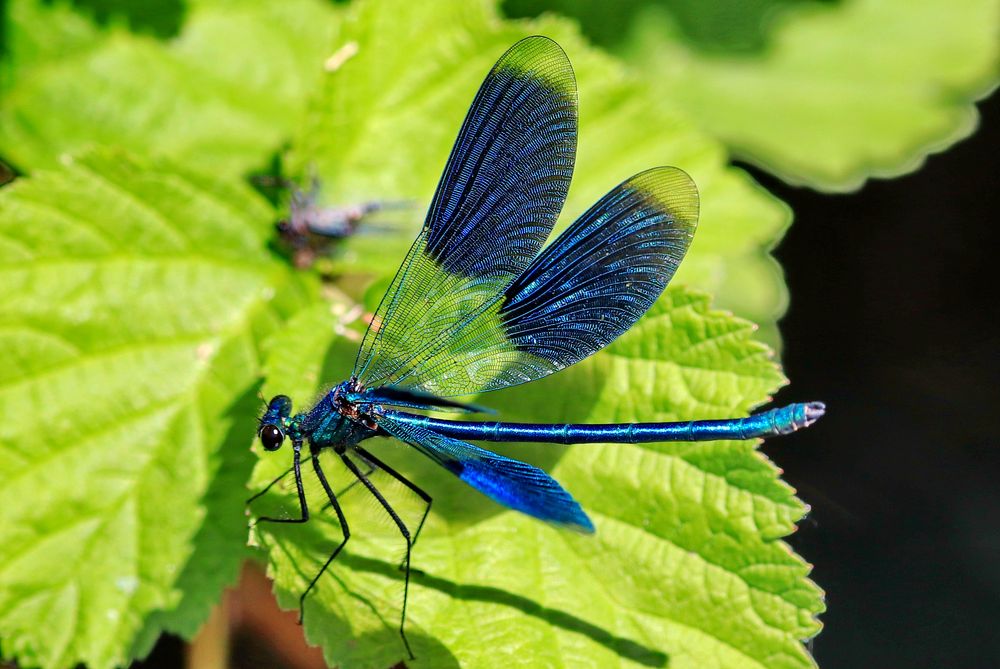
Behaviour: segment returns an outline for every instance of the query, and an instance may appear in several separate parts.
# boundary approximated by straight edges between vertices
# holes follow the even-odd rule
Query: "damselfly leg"
[[[346,465],[369,491],[386,511],[395,523],[406,542],[406,554],[404,560],[404,594],[399,632],[410,660],[415,659],[405,632],[405,624],[410,574],[410,561],[413,542],[408,528],[396,512],[384,497],[361,470],[345,454],[341,454],[341,458]]]
[[[320,465],[317,453],[312,453],[311,458],[313,468],[329,500],[322,510],[332,507],[337,515],[344,537],[327,559],[300,596],[299,601],[299,624],[304,620],[304,605],[306,597],[330,565],[342,550],[350,537],[350,529],[338,500],[338,495],[334,493]],[[282,523],[302,523],[307,521],[310,517],[301,476],[300,462],[301,444],[293,444],[294,452],[292,466],[247,500],[248,504],[259,498],[290,473],[294,471],[301,513],[299,518],[284,518],[260,517],[253,524],[264,521]],[[339,494],[343,495],[361,480],[357,479],[346,486]],[[375,464],[367,463],[369,467],[365,475],[370,475],[375,469]]]
[[[433,500],[431,496],[418,486],[369,452],[360,446],[356,446],[355,450],[361,457],[372,465],[373,471],[376,467],[384,471],[408,488],[421,498],[425,503],[424,511],[415,533],[414,533],[411,545],[415,546],[430,510],[432,505]],[[369,471],[366,475],[370,475],[373,472]]]
[[[263,488],[246,500],[245,504],[248,505],[250,504],[265,494],[275,485],[283,480],[289,474],[293,471],[295,465],[292,465]]]
[[[318,452],[314,452],[311,457],[313,468],[329,500],[329,504],[335,509],[343,534],[343,539],[329,556],[320,569],[312,579],[305,590],[299,597],[299,623],[301,624],[304,618],[304,609],[305,599],[323,574],[345,546],[351,535],[349,527],[344,514],[331,487],[328,482],[319,462]]]
[[[287,469],[263,488],[246,500],[245,504],[248,505],[267,493],[273,486],[280,482],[293,472],[294,464]],[[340,497],[361,482],[355,479],[335,495]],[[366,472],[366,476],[370,476],[375,471],[376,466],[370,463],[365,463],[370,466]],[[324,511],[332,507],[331,503],[327,502],[323,509]]]
[[[251,525],[251,527],[261,522],[286,523],[304,523],[308,521],[310,516],[301,475],[301,466],[300,461],[302,442],[297,441],[293,443],[293,462],[292,471],[294,472],[297,492],[301,514],[299,518],[277,518],[266,516],[257,518]],[[264,490],[249,499],[252,500],[260,496],[287,474],[287,472],[271,482]]]

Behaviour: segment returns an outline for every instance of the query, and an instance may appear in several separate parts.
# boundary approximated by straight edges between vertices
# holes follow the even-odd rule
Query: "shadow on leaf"
[[[254,464],[247,449],[254,435],[254,422],[246,419],[259,409],[259,380],[245,389],[218,418],[229,426],[217,451],[209,454],[214,472],[202,499],[207,509],[204,524],[192,540],[193,550],[175,585],[184,595],[172,610],[154,612],[144,622],[143,629],[137,635],[130,652],[132,657],[142,657],[148,654],[160,633],[165,630],[190,638],[195,634],[219,598],[222,586],[236,582],[241,564],[250,553],[245,544],[246,520],[243,510],[244,487]]]
[[[411,583],[437,590],[459,600],[488,602],[516,609],[526,614],[543,620],[556,627],[580,634],[605,647],[622,657],[649,667],[666,667],[669,659],[667,654],[634,641],[614,635],[608,631],[568,612],[543,606],[529,598],[494,587],[457,583],[453,581],[414,570],[411,576]],[[402,580],[403,576],[396,565],[362,556],[344,554],[341,559],[343,565],[355,570],[373,573],[386,577]]]
[[[603,646],[621,657],[648,667],[667,667],[670,659],[667,654],[627,638],[618,636],[571,613],[543,606],[530,598],[494,587],[459,583],[412,568],[410,585],[433,589],[456,600],[484,602],[505,606],[542,620],[555,627],[582,635]],[[376,643],[370,648],[385,648],[385,644],[399,643],[397,613],[383,610],[379,604],[361,592],[338,572],[338,566],[402,583],[404,576],[397,563],[350,553],[346,548],[323,578],[332,579],[349,598],[384,623],[380,632],[368,632],[351,641],[348,647],[362,649],[367,647],[361,641]],[[303,583],[310,581],[319,563],[309,563],[309,569],[299,564],[288,547],[294,545],[332,548],[319,523],[308,523],[303,525],[283,526],[272,536],[262,535],[261,548],[282,551],[285,559],[292,563]],[[309,633],[310,642],[325,645],[324,639],[335,639],[341,644],[352,635],[351,627],[338,614],[328,610],[317,599],[307,599],[306,624],[312,630],[317,629],[309,625],[310,611],[323,616],[324,623],[320,638]],[[457,662],[444,645],[415,624],[407,626],[407,634],[421,662],[433,654],[435,660],[428,666],[443,667],[458,666]],[[276,588],[280,600],[285,608],[296,606],[299,594]]]

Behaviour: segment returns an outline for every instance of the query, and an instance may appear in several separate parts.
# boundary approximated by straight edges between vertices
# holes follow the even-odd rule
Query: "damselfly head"
[[[269,403],[267,409],[261,418],[258,435],[265,449],[269,451],[274,451],[280,448],[285,437],[285,428],[291,413],[292,405],[291,399],[284,395],[276,395]]]

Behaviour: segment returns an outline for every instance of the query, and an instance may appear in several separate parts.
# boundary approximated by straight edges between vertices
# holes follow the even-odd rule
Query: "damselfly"
[[[287,437],[291,442],[300,518],[258,518],[262,521],[301,523],[310,519],[300,468],[303,446],[343,530],[343,539],[300,597],[300,617],[307,594],[350,539],[349,524],[319,462],[319,453],[330,448],[391,517],[405,541],[404,594],[399,635],[412,658],[405,625],[411,550],[431,506],[431,497],[361,445],[371,437],[392,437],[405,442],[496,502],[553,524],[590,534],[595,526],[572,496],[541,469],[494,453],[467,442],[626,443],[760,438],[789,433],[814,423],[825,411],[820,402],[794,404],[742,418],[685,422],[617,424],[532,424],[441,419],[413,411],[474,412],[479,408],[450,398],[488,392],[536,380],[578,362],[609,344],[633,325],[660,296],[691,244],[699,212],[698,190],[685,172],[673,167],[654,168],[632,177],[610,191],[543,250],[542,246],[562,209],[574,167],[577,133],[576,77],[564,52],[554,41],[536,36],[519,41],[499,59],[478,91],[458,136],[423,227],[382,300],[362,342],[351,377],[331,389],[310,411],[293,415],[289,397],[274,396],[260,421],[259,436],[265,450],[276,451]],[[412,532],[364,472],[378,468],[399,481],[427,503],[420,522]]]

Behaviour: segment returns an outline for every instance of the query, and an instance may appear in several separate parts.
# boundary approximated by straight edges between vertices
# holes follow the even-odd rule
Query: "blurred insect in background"
[[[260,421],[258,435],[266,451],[278,450],[286,438],[292,442],[295,483],[300,511],[299,518],[258,517],[257,522],[305,523],[310,517],[300,470],[303,445],[343,532],[343,538],[299,597],[300,621],[308,593],[352,536],[348,522],[320,464],[319,453],[331,449],[392,519],[406,543],[403,604],[399,632],[408,655],[414,657],[405,631],[411,553],[431,506],[431,496],[361,445],[371,437],[395,437],[501,505],[568,529],[591,534],[595,526],[576,500],[542,469],[488,451],[467,441],[579,444],[753,439],[786,434],[810,425],[824,415],[823,403],[799,403],[740,418],[678,422],[611,424],[533,424],[442,419],[412,411],[475,413],[484,409],[451,398],[488,392],[540,379],[592,355],[626,332],[660,296],[691,244],[699,213],[699,196],[693,180],[679,168],[659,167],[637,174],[610,191],[542,250],[564,204],[574,167],[577,137],[576,79],[565,52],[553,41],[538,36],[519,41],[498,60],[476,95],[455,144],[422,229],[385,294],[362,341],[351,377],[332,388],[308,411],[293,415],[290,397],[273,397]],[[426,506],[413,532],[368,477],[378,468],[420,497]],[[265,493],[281,476],[247,502]]]
[[[311,173],[308,189],[303,189],[295,181],[279,177],[263,176],[254,179],[259,185],[280,187],[288,192],[288,216],[277,222],[275,227],[278,235],[280,248],[289,254],[296,268],[305,269],[311,267],[318,259],[329,255],[338,241],[356,234],[382,234],[388,230],[384,223],[371,219],[374,213],[413,208],[413,203],[406,201],[386,201],[374,200],[344,205],[329,205],[320,202],[322,185],[318,175]]]

